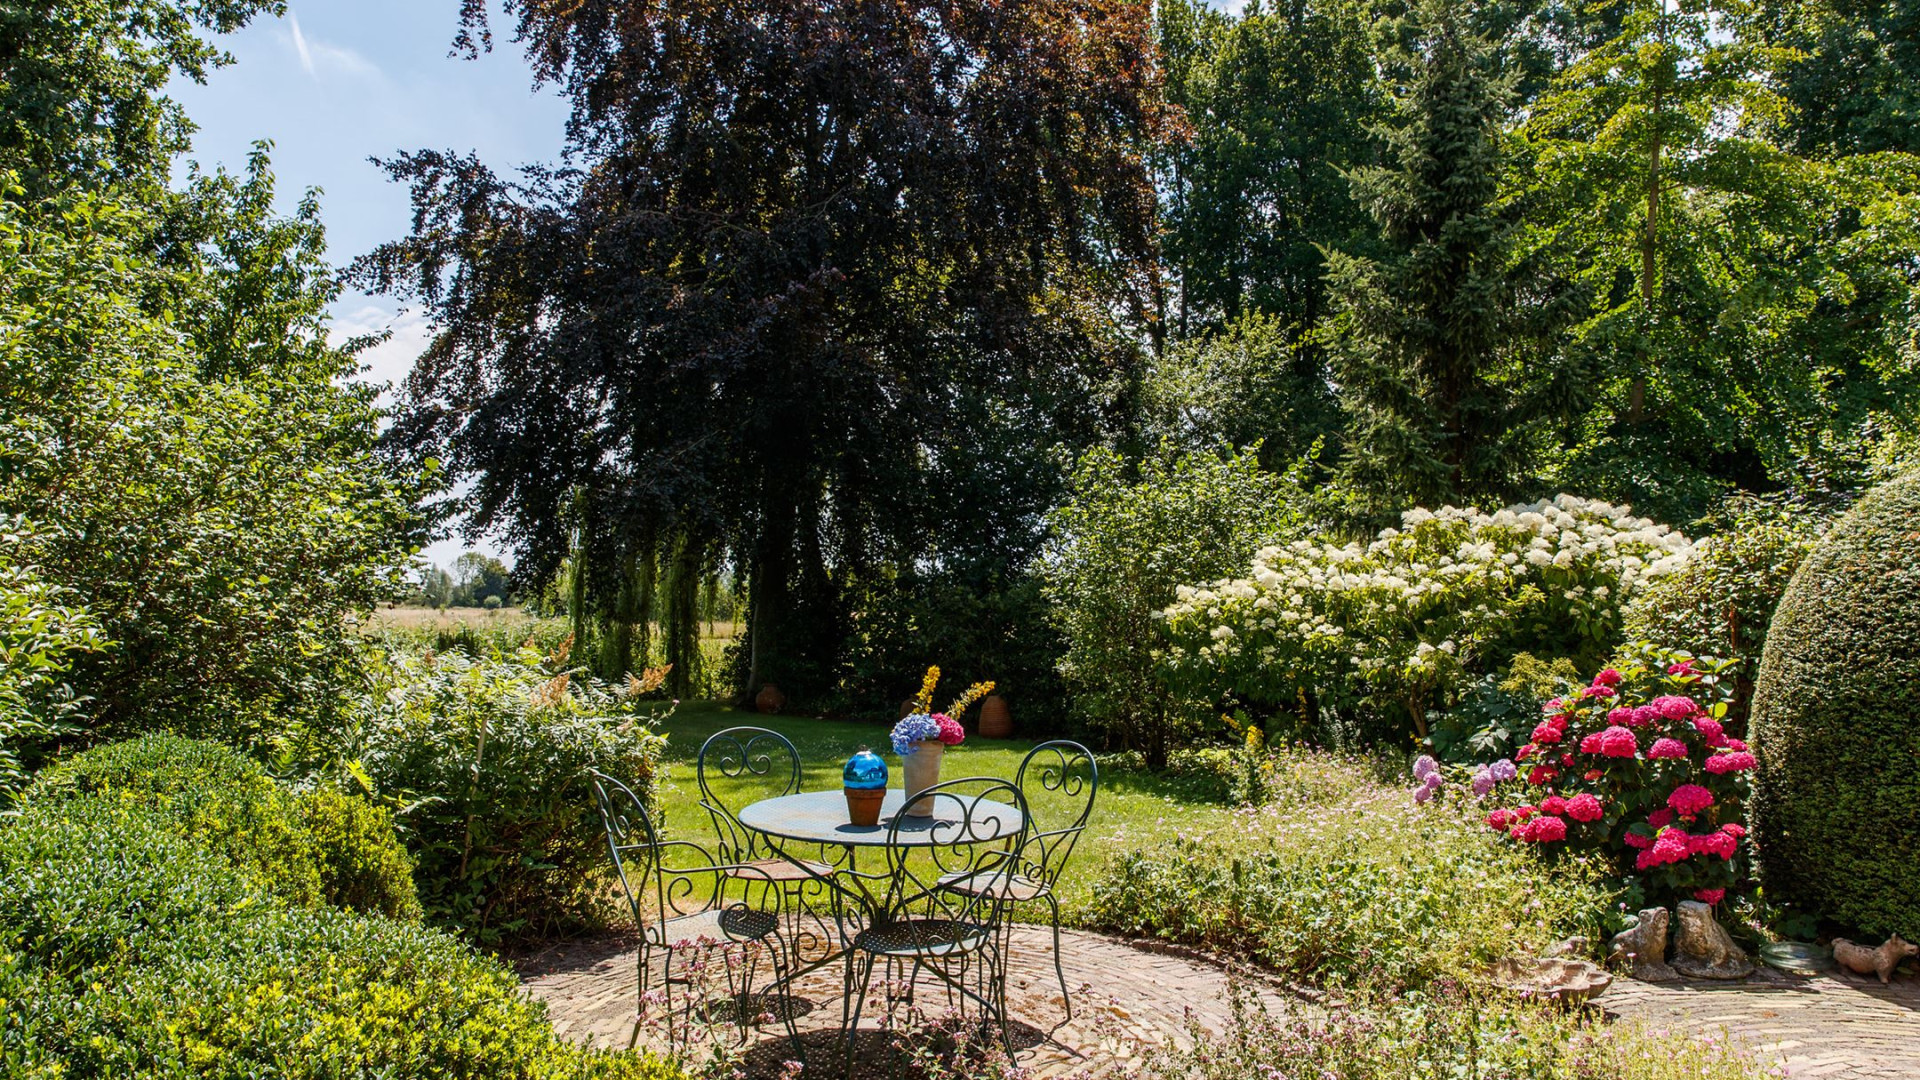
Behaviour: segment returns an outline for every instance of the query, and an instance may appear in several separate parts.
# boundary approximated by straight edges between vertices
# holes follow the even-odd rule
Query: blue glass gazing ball
[[[843,772],[844,787],[851,789],[860,790],[883,789],[887,786],[888,773],[887,766],[883,759],[866,748],[862,748],[848,760]]]

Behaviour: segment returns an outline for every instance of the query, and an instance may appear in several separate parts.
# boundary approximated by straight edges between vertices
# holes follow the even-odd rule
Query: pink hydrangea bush
[[[1651,899],[1697,899],[1717,904],[1744,879],[1746,831],[1742,823],[1755,757],[1742,741],[1727,734],[1722,722],[1733,692],[1730,663],[1644,648],[1630,661],[1600,671],[1589,685],[1547,702],[1530,741],[1516,753],[1518,780],[1495,787],[1494,796],[1510,804],[1487,814],[1487,826],[1517,842],[1560,851],[1600,852],[1614,861],[1622,877],[1636,879]]]

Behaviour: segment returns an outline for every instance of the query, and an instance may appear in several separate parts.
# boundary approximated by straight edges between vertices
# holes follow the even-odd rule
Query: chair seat
[[[951,920],[918,919],[893,922],[869,927],[860,931],[854,940],[854,947],[867,952],[891,957],[938,956],[957,955],[976,951],[989,943],[990,929],[979,925]]]
[[[951,873],[940,878],[937,883],[939,888],[961,894],[1022,902],[1038,898],[1047,891],[1046,887],[1024,876],[1001,869]]]
[[[780,858],[772,858],[729,867],[725,872],[728,877],[738,879],[773,882],[792,882],[828,877],[833,869],[825,863],[803,860],[797,863]]]
[[[651,945],[671,947],[695,941],[704,937],[719,943],[757,941],[769,935],[777,927],[777,919],[772,913],[741,907],[732,907],[726,909],[701,913],[649,924],[644,932]]]

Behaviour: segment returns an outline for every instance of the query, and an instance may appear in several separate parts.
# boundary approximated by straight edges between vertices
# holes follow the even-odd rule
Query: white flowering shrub
[[[1161,654],[1163,674],[1186,694],[1301,711],[1309,723],[1320,706],[1356,709],[1384,728],[1426,734],[1426,712],[1470,675],[1491,670],[1521,650],[1597,663],[1615,642],[1623,603],[1648,584],[1685,563],[1693,545],[1684,535],[1615,506],[1562,494],[1553,500],[1486,513],[1471,509],[1409,510],[1400,529],[1385,529],[1372,542],[1337,545],[1304,541],[1258,551],[1248,576],[1176,588],[1176,602],[1161,613],[1167,642]]]

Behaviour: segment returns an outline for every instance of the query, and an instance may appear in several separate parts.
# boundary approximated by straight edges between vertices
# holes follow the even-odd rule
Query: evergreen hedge
[[[1920,938],[1920,782],[1920,664],[1920,471],[1882,485],[1861,501],[1810,554],[1791,580],[1769,629],[1753,705],[1751,735],[1760,760],[1751,807],[1761,883],[1774,897],[1872,933]]]
[[[320,905],[298,906],[268,888],[247,860],[236,861],[214,832],[185,830],[177,813],[124,787],[88,792],[67,788],[65,797],[37,799],[0,827],[0,1075],[68,1078],[338,1078],[479,1077],[539,1080],[676,1080],[677,1069],[654,1057],[586,1051],[557,1038],[541,1006],[525,998],[507,967],[424,925]],[[202,743],[173,746],[220,765]]]

